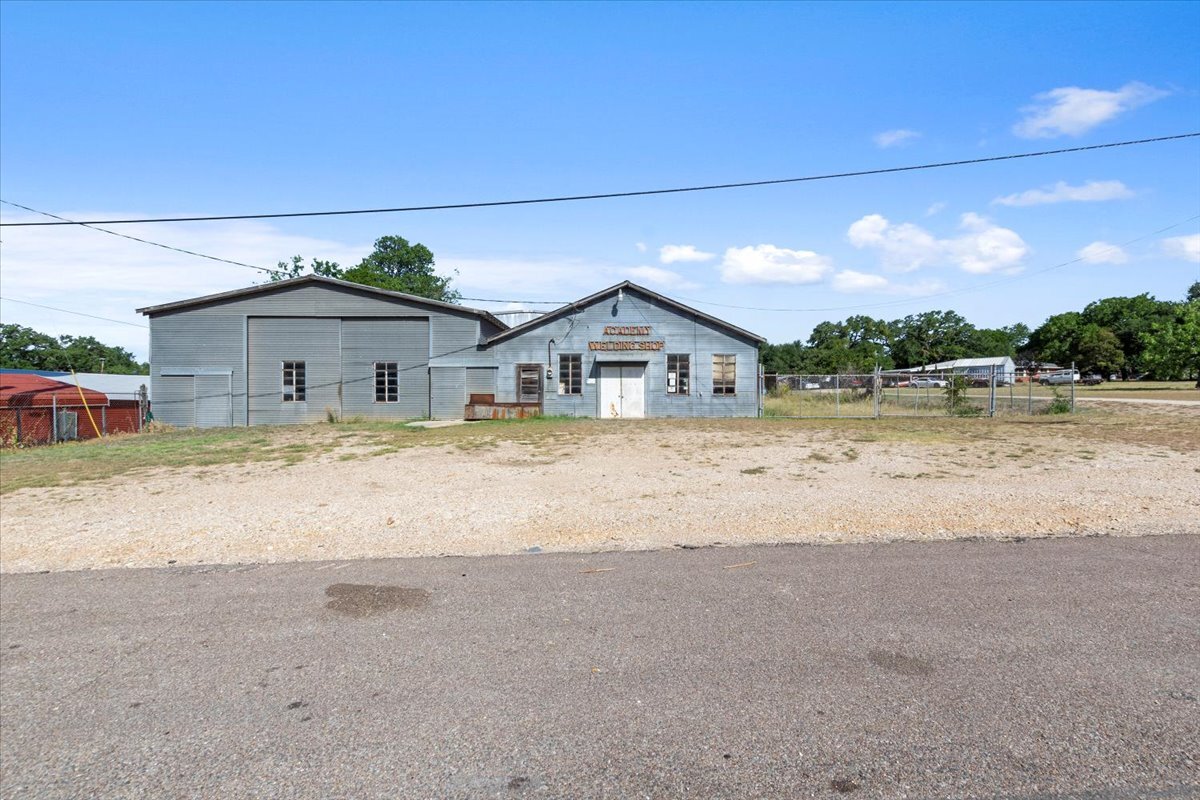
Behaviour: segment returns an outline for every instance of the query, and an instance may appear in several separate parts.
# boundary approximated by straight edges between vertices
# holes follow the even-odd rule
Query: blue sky
[[[1200,131],[1200,3],[684,4],[0,3],[0,193],[4,199],[72,218],[260,213],[479,201],[767,179],[963,159]],[[979,325],[1030,324],[1104,296],[1145,292],[1175,300],[1200,276],[1200,220],[1185,221],[1200,214],[1200,138],[1175,142],[951,169],[719,192],[507,208],[313,219],[120,226],[125,233],[264,267],[297,254],[354,264],[380,235],[397,234],[429,246],[469,298],[565,301],[630,278],[779,342],[806,338],[818,321],[862,313],[888,318],[952,307]],[[136,307],[259,283],[258,274],[75,228],[4,228],[0,247],[2,296],[140,323]],[[146,355],[146,331],[3,301],[2,319],[54,333],[90,334]],[[36,219],[4,205],[3,222]]]

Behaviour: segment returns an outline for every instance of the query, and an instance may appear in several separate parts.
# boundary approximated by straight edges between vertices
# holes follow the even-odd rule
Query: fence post
[[[1033,415],[1033,375],[1027,371],[1028,404],[1028,414]]]
[[[1071,389],[1071,413],[1075,413],[1075,408],[1076,366],[1074,360],[1071,363],[1070,381]]]
[[[142,432],[145,422],[146,415],[148,410],[148,390],[145,384],[141,384],[139,388],[137,399],[139,412],[137,429],[139,433]]]
[[[22,413],[19,407],[16,410],[16,444],[21,444],[23,436],[22,419]]]
[[[57,443],[58,439],[58,421],[56,395],[52,395],[52,413],[51,436],[51,444]]]
[[[835,374],[835,417],[840,418],[840,374]]]
[[[106,415],[107,407],[101,407],[101,428],[102,436],[106,436],[108,432],[107,429],[107,417]]]
[[[872,388],[873,402],[873,415],[875,419],[879,419],[881,411],[881,399],[880,394],[882,390],[881,369],[877,363],[874,371]]]
[[[996,365],[992,364],[990,369],[989,394],[989,417],[994,417],[996,408]]]

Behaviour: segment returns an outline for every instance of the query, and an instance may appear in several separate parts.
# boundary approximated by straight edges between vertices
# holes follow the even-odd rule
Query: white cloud
[[[645,253],[647,250],[647,245],[643,242],[638,242],[634,244],[639,253]]]
[[[924,214],[927,217],[933,216],[939,213],[947,207],[947,203],[939,201],[931,204]]]
[[[723,281],[729,283],[764,283],[807,284],[819,282],[832,268],[830,259],[811,251],[785,249],[768,244],[739,248],[727,248],[720,268]]]
[[[715,254],[699,251],[694,245],[667,245],[660,248],[659,253],[659,259],[661,263],[668,264],[679,262],[703,262],[716,258]]]
[[[908,223],[893,225],[881,215],[874,214],[865,216],[851,225],[848,231],[848,238],[851,244],[858,248],[872,248],[880,251],[883,264],[890,269],[903,272],[912,271],[941,259],[943,255],[943,246],[933,235],[918,226]]]
[[[1200,234],[1194,234],[1183,236],[1167,238],[1161,241],[1161,246],[1165,254],[1170,257],[1200,263]]]
[[[837,291],[850,293],[876,291],[887,289],[889,285],[888,279],[882,276],[864,273],[851,270],[843,270],[834,275],[831,282],[832,287]]]
[[[1101,241],[1096,241],[1079,250],[1077,254],[1083,261],[1093,264],[1126,264],[1129,259],[1128,255],[1120,246]]]
[[[1095,202],[1134,197],[1134,192],[1119,180],[1091,181],[1079,186],[1073,186],[1061,181],[1048,188],[1034,189],[997,198],[992,201],[993,204],[1020,207],[1071,201],[1082,202]]]
[[[834,275],[831,281],[831,287],[836,291],[844,293],[868,293],[915,296],[926,295],[945,290],[945,284],[940,281],[924,281],[908,284],[894,282],[881,275],[860,272],[853,270],[842,270]]]
[[[911,223],[893,224],[879,214],[864,216],[849,227],[847,235],[852,246],[877,250],[885,267],[894,271],[907,272],[931,265],[952,264],[967,272],[978,274],[1016,271],[1030,249],[1016,232],[996,225],[986,218],[974,213],[965,213],[960,219],[960,228],[964,233],[957,237],[940,239],[924,229]]]
[[[884,149],[894,147],[901,146],[917,138],[921,137],[921,133],[915,131],[904,129],[897,129],[895,130],[887,131],[874,135],[873,140],[877,146]]]
[[[1072,87],[1060,87],[1035,96],[1037,103],[1020,109],[1025,117],[1013,127],[1013,134],[1023,138],[1050,138],[1064,135],[1078,136],[1130,110],[1168,96],[1170,92],[1138,82],[1129,82],[1116,91],[1110,91]]]
[[[633,281],[661,288],[686,291],[698,289],[700,285],[687,279],[682,275],[673,271],[651,266],[639,266],[627,270],[625,274]]]

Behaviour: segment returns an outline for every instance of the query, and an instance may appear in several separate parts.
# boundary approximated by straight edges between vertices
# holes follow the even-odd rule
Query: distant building
[[[637,285],[625,282],[512,327],[489,312],[318,276],[305,277],[140,309],[150,320],[150,356],[155,418],[173,425],[198,427],[311,422],[337,417],[461,419],[469,415],[506,415],[510,411],[600,418],[723,416],[755,416],[759,413],[758,353],[761,337]]]
[[[966,376],[969,380],[977,382],[988,381],[995,375],[997,384],[1003,385],[1014,382],[1016,375],[1016,365],[1011,357],[999,357],[965,358],[939,362],[918,367],[889,370],[883,374],[904,375],[926,373],[937,373],[943,375],[957,374]]]

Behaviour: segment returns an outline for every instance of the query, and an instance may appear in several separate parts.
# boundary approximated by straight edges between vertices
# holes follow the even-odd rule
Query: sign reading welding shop
[[[664,349],[665,341],[637,340],[603,340],[599,341],[589,341],[588,346],[591,351],[613,351],[644,350],[658,351]],[[632,326],[610,325],[603,328],[603,335],[608,336],[622,336],[639,337],[651,335],[651,326]]]

